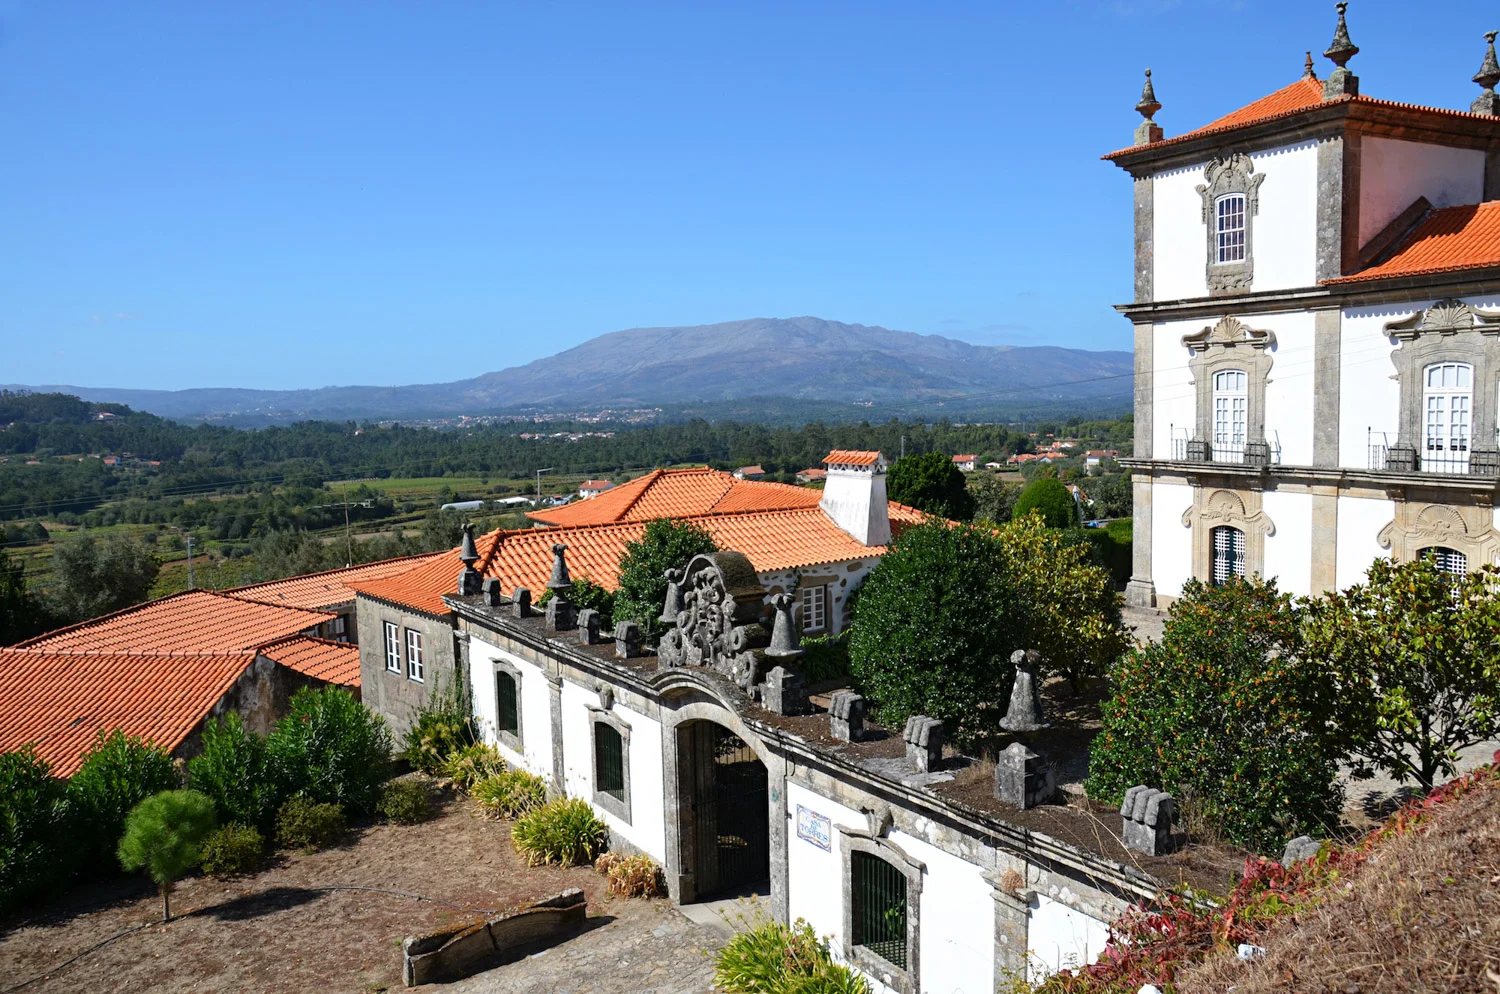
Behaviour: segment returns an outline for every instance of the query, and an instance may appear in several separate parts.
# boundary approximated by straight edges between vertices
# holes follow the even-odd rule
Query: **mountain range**
[[[910,411],[941,405],[952,415],[966,409],[1013,409],[1071,403],[1092,407],[1121,407],[1131,395],[1133,358],[1127,351],[1090,351],[1047,346],[982,346],[948,338],[805,317],[785,319],[760,318],[694,327],[638,328],[608,333],[551,356],[527,364],[448,383],[395,386],[341,386],[294,390],[199,388],[171,391],[65,385],[7,386],[11,389],[72,393],[86,400],[116,402],[171,418],[276,421],[311,419],[416,419],[505,413],[531,409],[575,411],[727,402],[752,398],[779,398]]]

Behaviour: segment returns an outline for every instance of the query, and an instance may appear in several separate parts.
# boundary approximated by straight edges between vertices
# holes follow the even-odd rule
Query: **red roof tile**
[[[193,590],[155,600],[24,641],[17,647],[76,652],[86,651],[110,653],[229,652],[247,650],[312,628],[333,616],[329,613],[261,603],[218,592]]]
[[[355,593],[347,584],[406,572],[433,554],[387,559],[356,566],[233,588],[227,592],[245,600],[308,609],[333,608],[354,601]]]
[[[574,526],[685,517],[725,511],[777,509],[816,506],[822,494],[805,488],[775,483],[739,480],[730,474],[704,467],[684,470],[656,470],[591,499],[550,510],[529,512],[528,516],[545,524],[557,526]]]
[[[881,456],[880,451],[846,450],[833,450],[823,460],[825,464],[835,463],[845,465],[873,465]]]
[[[183,742],[254,660],[254,653],[156,654],[80,653],[11,649],[0,651],[0,750],[11,750],[32,742],[57,777],[72,776],[100,731],[120,730],[145,738],[170,751]]]
[[[259,654],[295,671],[324,682],[357,688],[361,686],[359,651],[356,645],[300,635],[262,647]]]
[[[1433,210],[1398,244],[1394,253],[1385,261],[1355,274],[1323,281],[1327,284],[1344,284],[1362,281],[1500,266],[1500,200]]]

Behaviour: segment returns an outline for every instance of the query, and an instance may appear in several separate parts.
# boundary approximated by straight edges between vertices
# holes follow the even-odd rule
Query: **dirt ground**
[[[344,846],[312,854],[282,854],[273,866],[254,876],[225,882],[197,876],[181,882],[173,896],[174,921],[161,925],[161,901],[150,885],[137,877],[77,887],[46,904],[0,920],[0,994],[20,988],[27,994],[74,991],[183,993],[212,991],[301,992],[369,992],[404,989],[400,977],[402,938],[451,922],[464,909],[496,910],[520,905],[571,887],[584,889],[593,925],[650,918],[653,928],[674,912],[661,901],[625,901],[606,897],[603,878],[588,867],[565,870],[524,867],[512,852],[509,823],[480,819],[466,800],[446,800],[436,818],[416,826],[375,825],[355,830]],[[95,944],[140,925],[145,927],[63,965]],[[398,891],[433,899],[421,900],[381,891]],[[319,890],[328,887],[362,887],[376,890]]]

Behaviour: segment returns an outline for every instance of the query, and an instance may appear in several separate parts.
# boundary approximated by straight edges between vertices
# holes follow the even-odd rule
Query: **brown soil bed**
[[[585,890],[591,916],[601,913],[606,881],[590,868],[528,868],[513,854],[509,823],[482,819],[467,800],[448,800],[434,819],[416,826],[373,825],[355,831],[343,846],[313,854],[282,854],[273,866],[254,876],[226,881],[197,876],[181,882],[173,896],[174,921],[161,925],[161,901],[151,886],[136,877],[79,886],[47,903],[0,920],[0,992],[37,976],[45,978],[23,987],[24,994],[79,991],[140,992],[252,991],[265,992],[400,990],[401,939],[469,916],[465,911],[509,909],[573,886]],[[105,945],[62,968],[59,964],[118,933],[142,925],[150,926]],[[399,891],[434,899],[443,904],[369,890],[321,891],[337,886]]]

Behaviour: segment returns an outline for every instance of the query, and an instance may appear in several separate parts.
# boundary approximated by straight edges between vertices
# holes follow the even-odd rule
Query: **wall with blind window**
[[[1338,500],[1337,544],[1335,568],[1336,586],[1341,589],[1363,582],[1370,564],[1376,559],[1389,556],[1389,550],[1381,547],[1378,540],[1379,532],[1395,518],[1395,504],[1392,500],[1342,496]]]
[[[550,691],[545,675],[539,667],[523,658],[471,635],[470,650],[470,679],[473,707],[485,741],[499,748],[506,761],[545,778],[550,778],[552,770],[552,741]],[[517,699],[521,728],[522,751],[518,752],[499,740],[496,734],[497,710],[496,677],[493,663],[503,659],[521,672]]]
[[[1255,172],[1266,176],[1259,189],[1259,214],[1251,220],[1254,271],[1251,289],[1256,292],[1312,286],[1316,284],[1317,208],[1317,142],[1309,141],[1251,154]]]
[[[1153,456],[1157,459],[1184,458],[1185,453],[1180,451],[1184,440],[1193,436],[1196,422],[1196,388],[1188,365],[1190,354],[1182,344],[1183,336],[1200,332],[1206,321],[1200,320],[1158,323],[1153,328],[1153,358],[1154,362],[1152,404],[1153,432]]]
[[[1190,529],[1181,524],[1182,515],[1193,506],[1193,492],[1190,486],[1157,480],[1152,483],[1152,533],[1149,538],[1152,550],[1152,572],[1158,596],[1175,597],[1180,595],[1182,587],[1192,575],[1192,537]]]
[[[1207,292],[1205,272],[1207,237],[1202,215],[1202,199],[1195,188],[1204,182],[1202,163],[1192,167],[1169,170],[1155,174],[1153,178],[1153,297],[1157,300],[1171,300],[1205,296]]]
[[[1311,593],[1312,525],[1312,494],[1265,491],[1262,496],[1263,511],[1275,525],[1275,534],[1265,537],[1263,575],[1276,578],[1281,592],[1304,596]]]
[[[892,830],[889,840],[926,866],[920,904],[920,980],[923,991],[941,992],[960,991],[988,992],[994,990],[994,947],[995,943],[993,886],[984,879],[980,867],[905,833]]]
[[[1363,470],[1370,468],[1371,448],[1396,444],[1400,421],[1400,390],[1391,358],[1393,343],[1384,328],[1385,324],[1406,319],[1419,310],[1430,306],[1430,301],[1395,306],[1386,305],[1345,309],[1342,314],[1340,340],[1340,383],[1339,464],[1346,468]]]

